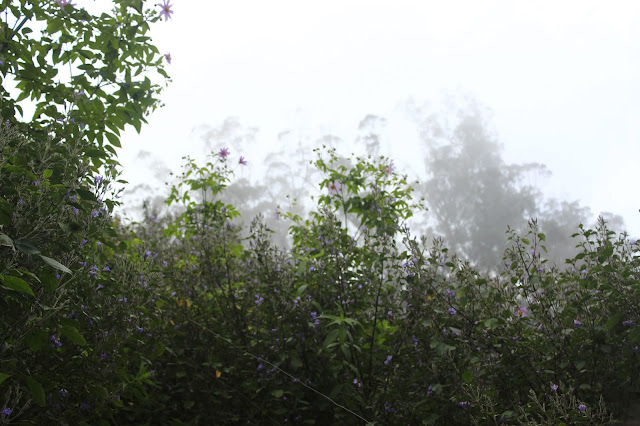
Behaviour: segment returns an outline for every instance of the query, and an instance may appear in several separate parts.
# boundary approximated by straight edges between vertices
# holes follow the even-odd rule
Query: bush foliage
[[[559,267],[545,260],[545,238],[533,219],[525,236],[510,230],[502,268],[482,274],[449,250],[442,239],[429,240],[411,232],[406,220],[425,211],[423,203],[412,199],[412,188],[387,157],[341,159],[334,150],[317,149],[314,165],[323,177],[315,209],[306,217],[279,210],[278,217],[290,224],[291,247],[276,247],[267,219],[255,217],[246,233],[236,222],[241,212],[221,199],[233,176],[227,150],[222,150],[202,167],[190,158],[166,200],[175,213],[163,215],[147,210],[143,222],[124,224],[111,214],[117,202],[114,146],[125,123],[138,127],[157,102],[154,85],[144,79],[133,84],[133,69],[162,68],[146,35],[146,20],[159,20],[138,1],[116,3],[113,16],[92,17],[62,2],[3,2],[17,20],[13,29],[3,26],[3,79],[12,71],[22,94],[42,101],[32,122],[17,122],[18,101],[3,91],[0,149],[0,424],[481,424],[605,424],[630,418],[638,392],[640,329],[639,249],[637,243],[608,230],[602,219],[595,231],[580,226],[574,236],[580,253]],[[74,43],[68,55],[53,52],[53,63],[83,61],[69,87],[52,82],[50,68],[32,69],[44,45]],[[24,23],[32,18],[48,22],[42,39],[27,43]],[[81,38],[103,25],[123,32]],[[103,80],[120,86],[116,93],[101,91]],[[85,105],[74,87],[92,95]],[[103,61],[116,55],[120,62]],[[118,48],[132,53],[118,56]]]
[[[109,216],[109,180],[92,177],[73,150],[83,146],[29,140],[5,124],[2,128],[2,184],[3,192],[2,269],[2,384],[7,408],[12,410],[2,421],[142,424],[219,423],[390,424],[604,424],[627,415],[637,391],[638,349],[638,248],[627,239],[608,231],[604,222],[595,230],[579,228],[580,254],[561,269],[547,264],[544,257],[544,239],[532,220],[528,235],[510,234],[502,271],[483,276],[446,249],[445,241],[414,237],[404,222],[422,206],[412,202],[410,187],[385,158],[339,159],[334,152],[319,151],[315,164],[325,177],[316,210],[305,219],[283,211],[280,218],[291,222],[292,248],[284,250],[272,244],[269,226],[259,217],[252,222],[247,238],[234,223],[240,212],[218,200],[232,177],[226,157],[215,154],[203,168],[190,159],[166,202],[181,204],[181,214],[159,218],[150,211],[143,222],[125,226]]]

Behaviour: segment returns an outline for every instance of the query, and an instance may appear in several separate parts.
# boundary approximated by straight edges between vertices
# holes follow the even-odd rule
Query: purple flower
[[[86,403],[82,403],[80,407],[80,408],[82,411],[86,411],[90,409],[91,408],[90,404]]]
[[[427,396],[431,396],[433,392],[433,390],[432,385],[429,385],[427,389]]]
[[[103,270],[103,272],[110,272],[111,270],[109,266],[105,266]]]
[[[384,173],[388,175],[394,172],[395,170],[395,168],[393,160],[391,160],[389,164],[389,165],[384,167]]]
[[[328,185],[329,190],[329,194],[334,195],[338,194],[341,190],[342,186],[341,187],[341,183],[336,180],[337,181],[330,182]]]
[[[50,341],[53,342],[56,348],[60,348],[62,345],[62,343],[58,340],[56,335],[55,334],[50,336]]]
[[[391,361],[393,357],[391,356],[393,355],[388,355],[386,360],[384,362],[385,365],[389,365],[389,364]]]
[[[574,326],[578,327],[583,325],[582,324],[579,320],[578,320],[574,320]]]
[[[554,392],[558,390],[558,386],[557,384],[553,384],[551,387],[551,388]]]
[[[64,389],[60,389],[60,391],[58,393],[60,398],[67,398],[71,395],[70,394],[67,390],[63,388]]]
[[[99,212],[98,210],[93,210],[91,213],[92,217],[94,218],[98,217],[100,213]]]
[[[10,415],[12,413],[12,409],[8,408],[3,409],[0,413],[0,414],[5,415]]]
[[[358,383],[358,382],[357,378],[354,378],[353,383],[357,385]]]
[[[246,160],[242,155],[239,160],[239,164],[246,166],[247,165],[247,161]]]
[[[452,307],[448,309],[448,312],[452,315],[456,315],[457,313],[456,309]]]
[[[629,327],[634,325],[633,321],[630,321],[626,320],[628,321],[623,321],[622,324],[624,326]]]
[[[71,3],[71,0],[55,0],[58,5],[62,8],[63,8],[67,5],[69,5],[73,6],[75,5]]]
[[[80,245],[81,245],[81,247],[87,244],[88,240],[84,239],[83,239]]]
[[[586,409],[587,408],[585,404],[580,404],[578,408],[579,408],[580,411],[584,412]]]
[[[169,63],[167,64],[171,64],[171,62],[172,58],[170,53],[166,53],[165,55],[164,53],[164,56],[166,60]]]
[[[218,153],[219,157],[223,160],[224,160],[230,155],[230,151],[226,148],[222,148]]]
[[[136,327],[137,331],[141,333],[142,332],[144,331],[144,328],[137,326]]]
[[[471,406],[472,405],[468,402],[464,401],[463,402],[459,402],[458,405],[459,407],[463,408],[467,408]]]
[[[164,4],[160,4],[161,10],[160,15],[165,18],[165,22],[169,19],[171,18],[171,14],[175,13],[171,10],[172,5],[169,2],[169,0],[164,0]]]
[[[515,315],[521,317],[526,317],[527,315],[527,308],[523,306],[517,309]]]

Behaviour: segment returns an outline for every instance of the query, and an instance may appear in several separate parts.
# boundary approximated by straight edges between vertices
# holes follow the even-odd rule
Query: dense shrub
[[[246,241],[233,221],[239,212],[217,200],[231,177],[226,157],[217,155],[203,168],[189,160],[182,181],[173,188],[169,202],[183,202],[183,214],[163,219],[151,214],[133,230],[132,238],[144,239],[149,261],[163,273],[155,281],[154,317],[145,340],[144,359],[154,371],[153,386],[144,387],[144,397],[119,411],[119,421],[161,423],[205,423],[213,419],[222,423],[251,423],[360,424],[366,421],[379,424],[605,424],[615,417],[624,417],[638,387],[633,379],[637,368],[637,247],[622,236],[615,237],[602,222],[597,231],[581,229],[581,253],[562,270],[548,267],[544,258],[544,237],[531,221],[529,234],[521,237],[511,232],[502,273],[484,277],[449,252],[442,240],[415,239],[404,222],[420,205],[411,206],[410,189],[386,159],[343,161],[330,152],[328,161],[319,156],[316,166],[326,175],[321,185],[328,192],[318,200],[318,209],[306,220],[282,211],[281,217],[292,221],[293,248],[285,251],[271,244],[269,228],[261,218],[255,218]]]
[[[233,175],[228,149],[222,149],[202,167],[189,158],[166,203],[177,207],[164,216],[149,210],[141,223],[124,224],[111,215],[118,199],[111,186],[117,178],[115,154],[120,132],[127,123],[139,130],[145,115],[157,106],[159,88],[143,72],[152,68],[165,77],[160,53],[147,39],[148,23],[160,20],[157,11],[143,11],[143,1],[117,1],[112,15],[93,16],[65,1],[3,3],[6,20],[1,26],[0,147],[0,424],[447,424],[608,424],[614,419],[630,420],[638,393],[640,301],[638,244],[608,230],[603,220],[594,231],[581,226],[575,236],[581,252],[561,267],[547,265],[543,235],[532,219],[526,236],[510,231],[502,269],[483,275],[448,250],[446,241],[413,236],[406,220],[425,211],[423,204],[412,200],[412,189],[388,158],[340,158],[333,150],[319,149],[315,166],[323,176],[315,208],[305,219],[289,211],[278,211],[278,218],[289,223],[291,248],[274,246],[268,220],[255,217],[246,233],[236,223],[241,212],[220,200]],[[33,121],[19,123],[20,102],[28,97],[37,102]],[[55,65],[69,64],[72,75],[67,83],[55,82]],[[8,75],[20,93],[15,100],[4,86]],[[31,20],[47,27],[38,33],[26,26]],[[168,19],[167,2],[160,5]]]

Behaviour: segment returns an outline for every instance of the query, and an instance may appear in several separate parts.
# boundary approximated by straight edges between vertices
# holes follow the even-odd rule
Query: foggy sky
[[[532,3],[453,1],[345,2],[241,1],[228,4],[175,0],[173,20],[154,25],[154,40],[162,52],[170,52],[174,61],[169,70],[174,80],[162,97],[167,106],[155,112],[139,136],[132,128],[124,134],[121,158],[127,180],[134,184],[155,182],[154,171],[140,167],[139,150],[152,152],[158,162],[177,172],[183,155],[204,157],[203,129],[217,127],[232,115],[245,125],[257,129],[255,136],[260,149],[245,153],[250,166],[239,175],[259,183],[261,159],[279,145],[279,134],[289,129],[310,143],[329,133],[343,139],[348,155],[360,121],[370,113],[387,119],[382,152],[395,158],[400,169],[420,171],[423,166],[414,156],[420,140],[407,104],[437,112],[445,110],[442,94],[470,95],[493,111],[492,125],[504,147],[504,159],[509,163],[542,162],[552,173],[552,177],[533,182],[551,195],[580,200],[595,212],[608,211],[624,215],[628,230],[640,235],[640,213],[634,186],[635,159],[640,158],[640,56],[638,52],[640,4],[633,2],[604,3],[595,1],[541,2]]]

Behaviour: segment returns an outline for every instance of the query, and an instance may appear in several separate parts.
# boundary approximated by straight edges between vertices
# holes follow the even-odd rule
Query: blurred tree
[[[564,263],[564,259],[575,255],[575,244],[568,237],[575,232],[579,223],[586,223],[590,209],[580,206],[578,201],[571,202],[554,200],[545,201],[541,192],[535,184],[538,178],[551,175],[544,165],[537,163],[507,164],[501,156],[501,146],[490,126],[490,112],[476,101],[467,99],[461,106],[455,100],[450,103],[452,113],[445,116],[431,115],[419,121],[420,130],[426,153],[427,180],[421,187],[435,222],[432,226],[434,232],[442,235],[455,251],[463,255],[480,269],[493,270],[500,264],[506,241],[505,232],[508,226],[520,233],[524,231],[530,218],[539,218],[540,231],[548,233],[547,247],[549,251],[548,257],[558,264]]]

